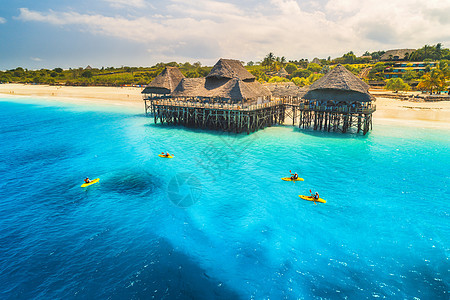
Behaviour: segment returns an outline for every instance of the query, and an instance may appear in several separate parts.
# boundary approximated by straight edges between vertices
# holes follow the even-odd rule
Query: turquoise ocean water
[[[65,299],[69,298],[134,299],[346,299],[384,298],[391,299],[449,299],[450,131],[377,125],[368,136],[304,131],[288,126],[271,127],[250,135],[237,135],[156,125],[142,113],[117,107],[92,107],[27,98],[8,98],[0,102],[0,299]],[[298,194],[308,194],[310,190],[319,192],[327,204],[317,204],[299,199]],[[280,178],[289,175],[289,170],[297,171],[305,182],[282,182]],[[80,187],[85,176],[100,178],[100,182],[87,188]],[[174,153],[173,160],[156,157],[162,150]]]

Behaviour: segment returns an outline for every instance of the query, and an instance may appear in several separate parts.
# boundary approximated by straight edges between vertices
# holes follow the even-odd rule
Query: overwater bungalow
[[[357,132],[362,131],[365,135],[372,126],[372,117],[375,107],[372,102],[376,99],[368,93],[369,86],[342,66],[338,65],[330,72],[308,88],[300,88],[291,83],[282,83],[261,85],[252,74],[247,71],[238,60],[220,59],[214,66],[208,75],[202,78],[184,78],[177,68],[167,68],[143,90],[146,112],[150,111],[153,115],[155,123],[169,124],[236,132],[253,132],[260,129],[277,124],[284,124],[286,119],[292,120],[292,125],[298,124],[300,128],[311,128],[315,130],[339,131],[348,132],[353,126]]]
[[[150,84],[148,84],[142,92],[144,94],[153,95],[151,94],[158,95],[170,95],[178,85],[183,78],[185,77],[178,68],[174,67],[166,67],[158,76],[154,78]]]
[[[258,82],[254,76],[243,67],[240,61],[229,59],[220,59],[214,66],[208,75],[202,78],[182,78],[174,90],[166,97],[152,94],[150,89],[143,91],[146,111],[150,110],[153,114],[155,121],[163,123],[236,132],[252,132],[276,124],[280,124],[284,121],[282,102],[271,101],[271,92]]]
[[[258,82],[254,76],[243,67],[240,61],[229,59],[220,59],[214,66],[208,75],[203,78],[184,78],[172,93],[171,97],[187,101],[194,101],[204,103],[211,103],[232,104],[242,107],[269,102],[271,96],[270,92]]]
[[[355,76],[342,65],[337,65],[334,69],[311,85],[306,93],[302,96],[302,100],[298,107],[300,111],[299,119],[299,127],[304,128],[311,127],[316,130],[337,130],[346,133],[350,128],[355,127],[358,132],[362,131],[365,135],[372,126],[372,113],[377,109],[373,103],[375,99],[369,92],[369,86],[363,81]]]

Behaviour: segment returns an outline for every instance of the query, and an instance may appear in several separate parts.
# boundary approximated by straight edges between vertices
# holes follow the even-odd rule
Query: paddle
[[[310,193],[312,196],[312,192],[310,188]],[[317,205],[315,201],[313,200],[313,201],[315,205]],[[313,198],[311,199],[315,199],[315,197],[311,196]]]

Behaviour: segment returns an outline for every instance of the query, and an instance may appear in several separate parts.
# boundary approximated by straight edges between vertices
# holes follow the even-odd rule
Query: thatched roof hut
[[[173,91],[180,82],[185,77],[178,68],[174,67],[166,67],[158,76],[154,78],[150,84],[146,86],[142,93],[147,94],[169,94],[173,92]]]
[[[393,50],[389,50],[384,53],[380,58],[381,61],[398,60],[405,60],[406,57],[410,55],[416,50],[414,49],[395,49]]]
[[[190,97],[219,98],[226,99],[232,102],[238,102],[250,99],[256,100],[261,97],[271,97],[270,91],[257,82],[254,76],[246,70],[238,60],[220,59],[205,78],[183,78],[172,93],[172,97]]]
[[[369,86],[350,72],[343,66],[339,64],[334,69],[318,80],[309,87],[307,92],[303,97],[304,99],[309,100],[328,101],[330,100],[340,102],[340,101],[347,102],[368,102],[375,101],[375,98],[368,92]]]
[[[277,83],[270,83],[264,84],[264,88],[265,87],[271,92],[273,97],[278,98],[286,98],[290,97],[295,98],[293,97],[299,98],[303,97],[307,90],[306,88],[297,86],[292,82],[281,82]]]
[[[320,61],[317,57],[313,59],[311,63],[316,63],[314,64],[322,65],[321,61]]]
[[[214,66],[210,72],[205,78],[217,78],[221,79],[226,78],[228,79],[237,78],[244,81],[254,81],[255,77],[243,67],[242,63],[238,60],[228,59],[223,59],[221,58]]]
[[[281,68],[277,74],[277,76],[282,77],[286,77],[290,74],[283,68]]]

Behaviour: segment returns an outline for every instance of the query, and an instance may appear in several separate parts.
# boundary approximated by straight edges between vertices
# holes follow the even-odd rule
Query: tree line
[[[118,68],[112,67],[93,68],[89,67],[64,70],[62,68],[31,70],[25,69],[21,67],[5,71],[0,71],[0,83],[10,83],[42,84],[59,85],[82,86],[112,86],[135,85],[146,85],[150,82],[167,66],[171,66],[178,67],[186,77],[202,77],[209,73],[211,67],[202,66],[200,61],[192,64],[188,62],[184,63],[168,62],[170,63],[159,63],[151,67],[128,67],[126,66]]]
[[[28,70],[21,67],[14,69],[0,72],[0,82],[27,83],[59,85],[103,86],[144,85],[149,83],[167,66],[178,67],[185,76],[190,78],[203,77],[209,73],[212,67],[202,66],[200,62],[190,63],[168,62],[170,63],[159,63],[151,67],[122,67],[118,68],[112,67],[93,68],[89,67],[64,70],[60,68],[35,70]],[[251,61],[246,64],[246,68],[261,82],[285,82],[290,81],[299,86],[310,85],[332,69],[336,64],[342,64],[351,72],[356,75],[360,74],[363,70],[369,70],[367,80],[386,81],[384,74],[392,70],[395,62],[391,61],[383,62],[377,62],[386,51],[365,52],[361,57],[357,57],[352,50],[341,56],[333,59],[329,57],[325,59],[316,58],[311,62],[307,59],[287,60],[285,56],[278,57],[272,51],[260,61],[256,62]],[[411,62],[418,61],[428,62],[433,61],[440,61],[437,68],[428,66],[423,70],[417,72],[411,68],[399,74],[399,78],[387,81],[389,88],[404,90],[410,88],[407,83],[418,83],[417,88],[432,90],[442,90],[446,88],[448,78],[448,68],[450,57],[450,51],[439,43],[435,45],[426,45],[404,57]]]

